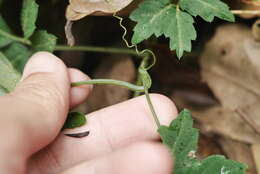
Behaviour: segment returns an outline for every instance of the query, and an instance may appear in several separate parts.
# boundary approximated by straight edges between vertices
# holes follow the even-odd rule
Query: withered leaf
[[[102,12],[106,14],[111,14],[117,12],[121,10],[131,3],[134,0],[70,0],[70,3],[67,9],[66,15],[67,19],[73,21],[78,20],[88,15],[92,14],[96,12]]]
[[[204,123],[207,117],[202,117],[206,112],[216,124],[212,122],[207,125],[215,132],[220,133],[237,140],[249,143],[260,143],[260,135],[255,133],[255,131],[234,111],[240,109],[252,120],[254,121],[255,125],[260,126],[260,116],[259,118],[260,108],[259,106],[260,102],[260,61],[259,57],[260,51],[260,44],[254,41],[250,28],[236,24],[232,24],[219,27],[214,37],[209,41],[201,58],[201,73],[203,79],[209,86],[218,100],[222,105],[218,108],[210,109],[203,113],[197,114]]]
[[[74,46],[75,40],[72,33],[72,21],[76,21],[80,19],[85,18],[84,17],[94,13],[105,14],[110,14],[115,13],[121,10],[131,3],[134,0],[70,0],[70,3],[67,8],[66,13],[67,22],[65,27],[65,31],[66,37],[70,46]]]
[[[251,148],[251,146],[245,143],[237,141],[224,137],[220,137],[219,140],[219,142],[227,157],[231,159],[248,165],[247,174],[254,174],[258,173],[256,171],[255,162],[253,158],[253,154]]]

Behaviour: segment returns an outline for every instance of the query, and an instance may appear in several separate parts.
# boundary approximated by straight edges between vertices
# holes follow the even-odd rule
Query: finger
[[[60,174],[86,174],[84,173],[93,174],[169,174],[172,172],[173,164],[170,153],[166,147],[161,144],[157,143],[138,143],[125,148],[119,150],[104,157],[86,162],[84,162]]]
[[[6,141],[0,144],[8,147],[0,149],[8,149],[17,155],[22,153],[24,155],[28,156],[49,143],[57,136],[64,122],[68,110],[69,92],[70,87],[67,69],[61,60],[49,53],[41,52],[32,56],[25,68],[22,80],[18,85],[14,92],[10,94],[0,98],[0,104],[1,108],[0,115],[4,115],[6,117],[1,117],[1,122],[6,123],[0,128],[4,130],[4,132],[0,137]]]
[[[77,139],[64,136],[62,133],[53,144],[34,156],[30,161],[30,170],[37,174],[37,171],[41,171],[41,173],[56,173],[64,168],[70,167],[82,161],[91,159],[105,155],[113,151],[128,145],[139,141],[150,140],[154,141],[159,139],[156,126],[144,95],[113,106],[97,111],[88,115],[88,124],[80,128],[73,130],[67,130],[66,133],[82,132],[87,130],[90,131],[89,136],[81,139]],[[159,117],[161,124],[168,125],[177,115],[176,107],[171,100],[164,96],[156,94],[152,94],[151,97],[156,111]]]
[[[90,93],[93,87],[93,85],[81,85],[83,86],[76,87],[72,87],[70,93],[70,108],[73,108],[78,105],[84,102],[84,101]],[[82,72],[80,70],[72,68],[69,68],[69,73],[70,81],[72,82],[85,81],[90,80],[90,78]]]

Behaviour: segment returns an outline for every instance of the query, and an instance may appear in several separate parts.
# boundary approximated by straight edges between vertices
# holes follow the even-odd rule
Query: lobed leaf
[[[38,15],[38,10],[39,6],[38,5],[35,1],[36,0],[23,0],[23,4],[21,14],[21,22],[22,28],[24,35],[25,38],[29,38],[34,32],[36,28],[36,22]]]
[[[174,4],[172,0],[144,0],[135,11],[133,11],[129,18],[137,23],[134,29],[134,33],[132,39],[132,44],[137,44],[148,38],[154,34],[157,37],[164,35],[165,37],[170,39],[170,50],[176,50],[177,58],[182,58],[184,51],[191,51],[192,46],[191,41],[197,38],[196,31],[193,25],[194,21],[193,17],[190,15],[196,16],[200,16],[206,21],[210,22],[216,17],[229,21],[234,21],[235,19],[233,14],[229,11],[229,7],[224,3],[219,0],[179,0],[177,5]]]
[[[183,55],[184,51],[191,51],[191,41],[196,39],[196,31],[193,25],[194,21],[192,17],[187,13],[182,11],[171,2],[171,0],[146,0],[131,14],[130,19],[134,20],[137,24],[134,29],[134,34],[132,38],[132,43],[137,44],[153,35],[153,34],[157,37],[163,35],[166,37],[170,38],[170,47],[172,51],[176,49],[177,55],[179,58]]]
[[[57,40],[57,37],[51,34],[47,33],[47,31],[43,30],[39,30],[35,32],[31,39],[32,43],[32,48],[34,52],[43,51],[53,52],[55,48]]]
[[[234,22],[235,19],[234,16],[229,9],[229,7],[224,3],[219,0],[181,0],[179,1],[180,7],[184,10],[185,10],[194,16],[198,16],[202,17],[205,21],[212,22],[214,18],[215,17],[232,22]]]
[[[203,160],[198,160],[196,157],[196,153],[198,141],[198,130],[193,127],[193,121],[189,111],[184,109],[179,115],[169,126],[161,126],[158,130],[164,144],[165,144],[170,148],[173,155],[175,159],[175,165],[173,173],[176,174],[200,174],[204,173],[217,174],[244,174],[247,167],[246,165],[231,160],[227,160],[225,157],[217,155],[209,157]]]

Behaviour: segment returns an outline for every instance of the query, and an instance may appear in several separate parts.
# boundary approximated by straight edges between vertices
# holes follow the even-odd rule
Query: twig
[[[256,15],[260,15],[260,10],[231,10],[232,13],[237,15],[242,14],[249,14]]]
[[[246,112],[245,114],[242,109],[238,108],[234,110],[236,111],[235,112],[246,122],[247,122],[247,123],[256,133],[260,134],[260,126],[255,123],[247,114],[246,116]]]

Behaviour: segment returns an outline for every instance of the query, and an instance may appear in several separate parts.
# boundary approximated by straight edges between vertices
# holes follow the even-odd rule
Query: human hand
[[[2,140],[0,144],[0,173],[7,174],[80,174],[84,173],[93,174],[170,174],[172,170],[172,161],[171,156],[166,147],[160,143],[158,134],[148,106],[144,97],[138,97],[116,105],[88,114],[88,122],[85,126],[72,130],[65,130],[66,133],[82,132],[87,130],[90,131],[90,135],[80,139],[64,136],[60,131],[66,118],[69,108],[73,108],[83,102],[93,88],[89,85],[70,88],[70,82],[88,80],[89,78],[78,70],[68,68],[57,58],[51,54],[42,52],[34,55],[29,61],[25,68],[22,80],[17,87],[14,92],[0,98],[0,136]],[[177,113],[175,106],[169,99],[161,95],[156,94],[152,94],[151,98],[162,124],[168,125],[170,121],[176,117]]]

